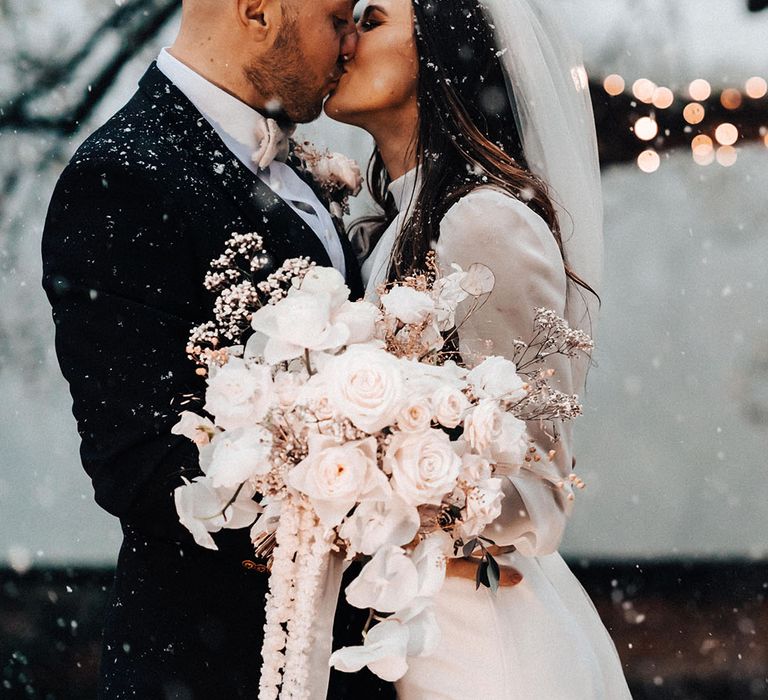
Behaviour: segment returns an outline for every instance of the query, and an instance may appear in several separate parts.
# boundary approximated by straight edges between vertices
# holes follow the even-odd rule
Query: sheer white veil
[[[601,185],[596,134],[587,76],[582,60],[580,46],[571,38],[552,8],[552,0],[479,0],[492,26],[525,156],[530,169],[547,183],[556,207],[567,262],[570,268],[599,294],[601,289],[603,265],[603,218]],[[570,281],[565,316],[572,327],[581,329],[593,335],[596,331],[598,300],[588,291]]]

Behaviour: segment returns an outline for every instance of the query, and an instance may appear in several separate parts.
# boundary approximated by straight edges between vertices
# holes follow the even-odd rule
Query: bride
[[[376,142],[370,181],[373,196],[384,213],[359,236],[368,255],[363,267],[368,297],[375,300],[380,283],[401,277],[423,264],[426,253],[434,247],[441,267],[482,263],[494,271],[497,284],[487,304],[460,327],[461,354],[511,355],[515,338],[530,339],[535,307],[547,307],[594,336],[602,258],[602,216],[597,151],[586,75],[575,51],[540,2],[529,0],[370,0],[360,20],[358,47],[324,109],[332,118],[367,130]],[[507,479],[502,519],[485,534],[496,543],[504,570],[523,575],[503,577],[503,585],[495,594],[467,579],[460,563],[453,564],[434,608],[443,636],[436,654],[410,660],[408,673],[396,684],[400,700],[448,700],[481,696],[485,700],[619,700],[630,696],[613,643],[586,593],[557,551],[573,502],[567,478],[574,464],[570,424],[554,425],[528,425],[541,454],[556,450],[553,460],[539,462],[539,472]],[[588,361],[561,358],[551,363],[557,388],[569,394],[583,391]]]

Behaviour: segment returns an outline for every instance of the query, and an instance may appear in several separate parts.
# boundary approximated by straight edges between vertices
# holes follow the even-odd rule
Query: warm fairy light
[[[696,79],[689,84],[689,93],[692,99],[698,101],[703,101],[708,99],[711,94],[711,86],[705,79]]]
[[[674,101],[674,94],[671,89],[664,87],[660,87],[655,90],[652,98],[652,102],[655,107],[659,109],[665,109],[670,107]]]
[[[642,77],[634,82],[632,88],[633,95],[642,102],[647,103],[651,103],[653,98],[654,93],[657,87],[655,83]]]
[[[695,103],[690,103],[683,109],[683,116],[687,123],[692,124],[698,124],[702,122],[705,116],[705,109],[701,104]]]
[[[724,146],[732,146],[738,139],[739,135],[737,127],[729,123],[723,123],[718,126],[715,133],[715,137],[718,143]]]
[[[655,150],[645,150],[637,157],[637,164],[641,171],[648,173],[654,173],[660,166],[660,156]]]
[[[721,94],[720,100],[723,107],[729,110],[736,110],[741,106],[743,99],[741,92],[734,88],[726,88]]]
[[[702,149],[693,151],[693,159],[698,165],[703,166],[707,166],[713,163],[715,159],[715,153],[714,148],[711,148],[706,151]]]
[[[766,134],[765,134],[763,138],[765,146],[768,148],[768,133]]]
[[[658,125],[656,121],[650,117],[641,117],[635,122],[634,127],[635,134],[640,140],[649,141],[655,138],[658,133]]]
[[[737,150],[732,146],[726,145],[719,148],[718,147],[716,156],[719,164],[725,167],[730,167],[736,163],[738,155]]]
[[[620,95],[624,92],[626,85],[624,78],[617,74],[611,74],[605,78],[603,86],[605,90],[609,95],[614,96]]]
[[[692,150],[695,154],[699,154],[703,155],[712,152],[715,147],[712,140],[708,135],[700,134],[693,138],[691,145]]]
[[[747,80],[745,86],[745,91],[748,96],[753,99],[760,99],[764,97],[768,94],[768,82],[764,78],[755,76]]]
[[[715,153],[712,139],[708,135],[701,134],[694,137],[691,144],[694,161],[699,165],[703,166],[707,166],[714,162],[715,158]]]

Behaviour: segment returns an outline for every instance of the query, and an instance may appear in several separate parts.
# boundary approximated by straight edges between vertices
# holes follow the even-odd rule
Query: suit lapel
[[[159,110],[158,118],[167,118],[174,133],[169,135],[185,150],[197,169],[203,171],[222,194],[234,200],[245,217],[264,238],[267,248],[286,251],[286,257],[307,256],[319,265],[330,266],[331,261],[322,243],[314,232],[289,206],[232,154],[210,124],[178,88],[153,63],[140,81],[140,87]]]

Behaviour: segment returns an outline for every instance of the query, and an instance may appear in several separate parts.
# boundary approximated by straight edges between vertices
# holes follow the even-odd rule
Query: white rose
[[[248,366],[242,358],[231,358],[223,367],[213,365],[209,376],[204,409],[215,417],[216,424],[227,430],[233,430],[240,427],[251,426],[262,420],[275,400],[271,370],[268,366],[256,364]]]
[[[415,398],[411,401],[408,401],[400,412],[397,419],[397,425],[400,430],[406,432],[422,432],[430,427],[433,413],[429,400]]]
[[[410,287],[400,286],[395,286],[387,293],[382,296],[380,300],[389,315],[393,315],[405,324],[418,324],[428,319],[435,311],[434,301],[428,293],[416,290]]]
[[[255,426],[248,428],[241,428],[227,431],[216,436],[212,442],[213,452],[205,472],[214,487],[235,487],[252,478],[267,474],[271,468],[272,435],[263,428]]]
[[[408,503],[415,506],[426,504],[439,505],[445,495],[452,492],[462,464],[447,434],[440,430],[431,429],[420,433],[395,433],[385,455],[384,465],[386,470],[391,472],[393,485],[398,494]]]
[[[433,392],[431,400],[435,420],[445,427],[451,429],[457,427],[462,421],[471,404],[465,394],[454,387],[449,385],[442,385]]]
[[[366,346],[352,346],[343,354],[331,360],[325,370],[330,391],[330,398],[340,413],[347,418],[358,428],[368,433],[373,433],[393,424],[401,407],[403,391],[403,382],[400,368],[396,359],[383,350]]]
[[[348,300],[350,292],[341,273],[336,268],[323,266],[315,266],[309,270],[303,278],[298,284],[300,289],[311,294],[329,294],[331,302],[331,307],[334,311],[339,308]]]
[[[518,374],[514,363],[502,357],[492,356],[486,359],[468,374],[467,379],[473,389],[475,395],[481,399],[504,399],[512,401],[517,401],[525,397],[527,393],[523,387],[524,383]]]
[[[419,579],[416,566],[403,549],[396,546],[387,546],[378,551],[346,589],[346,598],[350,605],[362,609],[371,608],[381,612],[394,612],[406,606],[417,596],[419,589]]]
[[[390,496],[391,490],[386,476],[379,470],[376,460],[377,443],[374,437],[339,445],[332,437],[313,433],[309,438],[309,455],[288,473],[287,482],[291,487],[308,496],[320,520],[329,528],[337,526],[356,503],[367,500],[383,500]]]
[[[501,434],[503,413],[500,408],[497,401],[491,400],[484,400],[472,409],[464,421],[464,438],[474,450],[483,454]]]
[[[268,364],[273,365],[302,356],[306,350],[315,351],[335,350],[343,346],[349,339],[349,328],[344,324],[334,322],[332,318],[333,299],[331,293],[315,293],[293,288],[284,299],[275,304],[269,304],[260,308],[253,314],[251,325],[254,330],[267,336],[268,340],[264,348],[264,359]]]
[[[194,442],[199,447],[209,444],[212,438],[216,433],[216,427],[210,419],[202,417],[190,411],[183,411],[180,415],[180,420],[171,429],[172,434],[182,435]]]
[[[467,494],[465,509],[462,513],[462,523],[459,529],[459,535],[466,540],[473,538],[481,534],[485,528],[499,517],[501,513],[504,494],[502,490],[502,480],[497,478],[491,478],[471,489]]]
[[[402,546],[412,541],[418,532],[420,525],[420,517],[417,509],[403,501],[395,493],[387,501],[366,502],[359,505],[352,516],[346,519],[339,532],[340,536],[349,542],[349,551],[355,554],[360,553],[371,555],[386,545]]]
[[[236,500],[230,503],[236,492],[236,488],[215,488],[207,477],[198,477],[191,482],[182,476],[184,484],[174,489],[174,500],[180,523],[190,531],[198,545],[215,550],[219,549],[209,533],[217,532],[223,528],[230,529],[237,529],[251,525],[262,509],[253,499],[254,491],[248,488],[241,489]]]
[[[373,304],[363,301],[352,302],[346,301],[334,315],[334,323],[346,325],[349,331],[348,345],[367,343],[374,338],[376,331],[376,324],[380,317],[380,310]]]
[[[482,456],[467,452],[462,457],[462,469],[460,475],[461,479],[472,485],[479,483],[491,478],[492,472],[492,466],[490,461]]]

